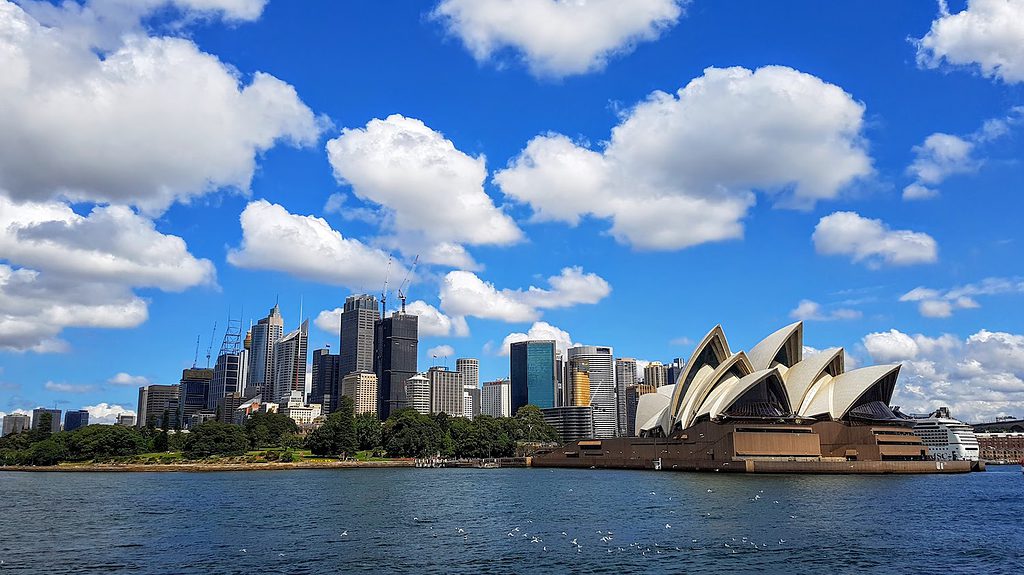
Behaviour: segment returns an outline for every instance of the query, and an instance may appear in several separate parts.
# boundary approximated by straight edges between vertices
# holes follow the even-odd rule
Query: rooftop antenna
[[[398,296],[401,302],[401,313],[405,315],[405,310],[407,295],[405,291],[408,285],[410,277],[418,262],[418,254],[417,254],[404,279],[398,289]]]
[[[206,352],[206,368],[209,369],[213,342],[217,326],[217,322],[215,321],[211,335],[210,342]]]
[[[197,335],[195,350],[194,358],[192,366],[192,370],[197,368],[200,340],[201,336]]]
[[[383,319],[386,315],[387,286],[388,284],[390,273],[390,269],[392,261],[392,256],[389,254],[386,270],[385,278],[384,283],[382,290],[381,297],[381,318]]]

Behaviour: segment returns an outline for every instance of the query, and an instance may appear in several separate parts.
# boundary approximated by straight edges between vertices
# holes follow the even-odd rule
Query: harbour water
[[[457,573],[904,573],[1024,573],[1024,477],[1019,466],[999,466],[985,473],[937,476],[786,476],[705,474],[632,471],[518,469],[381,469],[198,473],[0,473],[0,573],[324,573],[373,572]]]

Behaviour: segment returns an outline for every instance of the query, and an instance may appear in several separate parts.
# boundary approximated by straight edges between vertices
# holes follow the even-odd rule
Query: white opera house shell
[[[668,437],[703,421],[719,423],[741,420],[756,420],[798,423],[821,421],[880,422],[897,420],[889,406],[901,365],[880,365],[845,371],[843,348],[830,348],[804,358],[803,322],[796,322],[769,335],[747,353],[731,351],[721,326],[713,328],[697,346],[677,381],[640,397],[636,413],[637,435]]]

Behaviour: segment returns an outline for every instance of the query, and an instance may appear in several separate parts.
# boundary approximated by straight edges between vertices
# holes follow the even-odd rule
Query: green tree
[[[284,414],[257,412],[249,417],[245,424],[245,429],[250,441],[250,445],[253,449],[261,447],[278,447],[283,445],[283,441],[286,435],[298,433],[299,429],[294,420]]]
[[[439,454],[446,454],[450,452],[451,442],[450,436],[442,431],[436,420],[429,416],[423,415],[410,408],[395,411],[383,426],[383,438],[384,446],[389,456],[398,457],[425,457]]]
[[[338,409],[328,417],[326,422],[317,429],[313,431],[307,439],[306,444],[313,454],[323,456],[333,456],[354,454],[358,447],[355,429],[354,414],[354,405],[351,397],[343,396],[340,399]]]
[[[515,416],[515,419],[519,432],[517,439],[524,441],[539,442],[556,442],[560,440],[557,431],[551,426],[544,421],[542,412],[536,405],[529,404],[520,407]]]
[[[33,425],[33,429],[31,431],[31,442],[37,442],[42,441],[50,437],[52,433],[53,419],[53,414],[47,411],[45,411],[40,415],[38,423]]]
[[[67,458],[67,449],[59,439],[51,438],[34,443],[27,451],[23,452],[22,463],[37,466],[43,466],[56,465]]]
[[[143,451],[149,443],[137,430],[122,426],[106,425],[90,425],[69,434],[67,439],[68,459],[79,461],[101,458],[134,455]]]
[[[158,434],[154,440],[153,445],[153,452],[167,452],[169,448],[169,435],[166,430]]]
[[[358,446],[358,450],[376,450],[383,447],[382,440],[382,425],[375,414],[371,413],[362,413],[355,417],[354,424]]]
[[[192,429],[185,441],[182,454],[191,459],[196,459],[216,455],[244,455],[249,448],[249,440],[241,426],[213,421],[209,421]]]

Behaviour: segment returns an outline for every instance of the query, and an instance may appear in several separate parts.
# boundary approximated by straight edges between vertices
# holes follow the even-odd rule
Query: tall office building
[[[218,357],[214,369],[214,374],[210,384],[206,405],[206,410],[215,411],[223,404],[224,398],[237,396],[241,398],[241,360],[240,353],[221,353]]]
[[[480,413],[479,359],[471,358],[460,358],[456,360],[456,371],[460,373],[462,377],[463,387],[463,416],[471,419]]]
[[[462,374],[456,371],[450,371],[445,367],[435,366],[428,369],[427,376],[430,383],[431,395],[431,413],[445,413],[454,417],[461,417],[463,413],[463,406],[464,390]]]
[[[567,442],[576,441],[594,437],[593,428],[593,408],[589,406],[565,406],[556,408],[542,409],[543,419],[557,431],[560,441]]]
[[[139,400],[137,412],[137,426],[141,428],[150,425],[158,428],[173,427],[171,419],[165,422],[164,415],[176,418],[178,412],[179,396],[179,385],[160,385],[155,384],[139,388]]]
[[[387,419],[392,412],[406,406],[406,396],[405,381],[417,373],[418,335],[418,317],[404,312],[394,312],[391,316],[378,320],[375,325],[373,372],[378,376],[379,415],[382,420]]]
[[[589,406],[591,400],[590,391],[589,368],[586,358],[574,358],[569,364],[569,374],[567,378],[569,385],[570,400],[564,405],[569,406]]]
[[[626,387],[637,384],[637,364],[635,358],[617,358],[615,361],[615,369],[616,391],[618,415],[618,434],[623,437],[627,432],[626,409]]]
[[[31,428],[31,418],[28,414],[12,413],[4,416],[1,436],[5,436],[14,433],[19,433],[27,431]]]
[[[337,409],[337,404],[340,393],[339,365],[340,356],[336,354],[330,354],[329,346],[313,351],[312,358],[311,391],[308,403],[321,404],[323,413],[328,414]]]
[[[287,401],[293,391],[300,392],[305,399],[306,374],[308,354],[307,350],[308,340],[308,319],[301,323],[300,327],[280,339],[275,345],[275,360],[274,391],[271,401]]]
[[[569,366],[567,361],[562,352],[556,349],[555,370],[555,374],[556,384],[555,382],[556,393],[555,400],[556,406],[568,406],[573,405],[571,393],[571,380],[569,377]]]
[[[510,349],[511,398],[512,402],[511,408],[513,415],[521,407],[527,404],[533,404],[542,409],[555,407],[555,342],[551,340],[529,340],[512,343]]]
[[[61,431],[61,420],[62,410],[56,409],[37,408],[33,410],[32,419],[32,429],[35,430],[41,427],[43,414],[48,413],[51,415],[50,430],[54,433]]]
[[[686,362],[680,358],[674,358],[671,363],[667,367],[667,375],[666,382],[669,386],[675,384],[685,368]]]
[[[493,417],[509,417],[512,415],[511,408],[511,385],[508,379],[485,382],[481,390],[481,414]]]
[[[407,406],[422,414],[429,415],[431,411],[431,387],[429,379],[423,374],[417,374],[406,379],[404,384]]]
[[[70,410],[65,413],[64,426],[64,431],[74,431],[89,425],[89,412],[85,410],[72,411]]]
[[[209,389],[214,376],[214,369],[209,369],[192,367],[183,370],[179,386],[179,396],[177,416],[177,428],[182,429],[187,428],[192,416],[206,408],[209,395]]]
[[[655,388],[661,387],[667,384],[668,378],[668,367],[657,361],[652,361],[644,369],[644,377],[643,382]]]
[[[374,373],[366,371],[359,371],[348,374],[343,378],[341,388],[341,395],[349,397],[353,400],[355,414],[370,413],[376,415],[378,399],[377,391],[378,385],[377,378]]]
[[[568,356],[570,361],[574,359],[586,359],[588,366],[588,371],[591,399],[590,403],[594,410],[593,416],[595,438],[608,438],[617,436],[619,420],[615,376],[613,348],[604,346],[578,346],[568,349]]]
[[[346,298],[341,316],[339,357],[339,380],[349,373],[360,371],[374,371],[375,324],[380,318],[378,301],[374,296],[365,294],[354,294]]]
[[[251,348],[249,358],[248,380],[244,395],[252,397],[261,394],[264,401],[274,401],[271,397],[274,389],[274,376],[276,372],[275,360],[276,356],[274,348],[277,341],[283,337],[284,322],[279,307],[276,303],[266,318],[262,318],[251,329]]]
[[[636,384],[628,386],[625,391],[626,401],[627,436],[632,437],[636,436],[636,427],[635,423],[637,408],[639,401],[639,397],[647,393],[656,393],[656,387],[645,383],[641,384]]]

